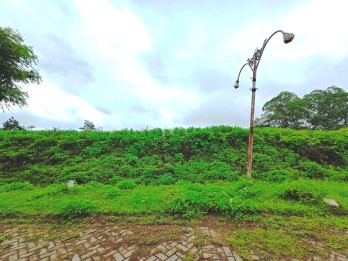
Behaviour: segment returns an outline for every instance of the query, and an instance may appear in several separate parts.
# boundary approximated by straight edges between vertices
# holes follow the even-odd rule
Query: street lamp
[[[234,85],[235,89],[239,88],[239,78],[243,68],[248,64],[251,69],[253,74],[252,81],[252,87],[251,92],[252,90],[251,107],[250,126],[249,139],[248,147],[247,168],[247,176],[251,178],[252,163],[253,143],[254,121],[255,100],[256,86],[256,81],[257,69],[263,54],[265,48],[270,39],[277,33],[283,33],[283,42],[286,44],[290,42],[294,39],[295,35],[292,33],[287,33],[281,30],[278,30],[272,34],[269,38],[265,39],[265,40],[261,49],[256,49],[253,54],[252,58],[247,59],[247,63],[242,66],[240,70],[236,81]]]

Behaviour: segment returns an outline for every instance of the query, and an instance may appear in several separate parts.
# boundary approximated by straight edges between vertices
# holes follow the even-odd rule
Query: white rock
[[[71,188],[73,188],[75,184],[74,181],[75,180],[70,180],[68,183],[68,187]]]
[[[338,207],[339,207],[339,204],[333,199],[329,199],[323,198],[324,202],[329,205],[331,206]]]

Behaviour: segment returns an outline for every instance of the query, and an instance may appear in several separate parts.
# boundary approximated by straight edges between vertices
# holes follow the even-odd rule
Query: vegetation
[[[264,218],[259,223],[247,224],[240,224],[239,228],[230,239],[231,244],[234,246],[241,256],[250,261],[250,249],[254,249],[254,253],[264,260],[280,260],[284,257],[292,257],[301,260],[308,260],[308,256],[315,255],[326,254],[328,249],[348,255],[348,237],[345,231],[348,227],[348,219],[341,217],[332,217],[306,216],[302,217],[294,216],[282,216],[277,215]]]
[[[31,47],[24,44],[23,38],[20,33],[9,28],[0,27],[0,106],[4,111],[4,108],[10,108],[17,105],[21,107],[25,105],[28,94],[22,90],[19,83],[29,84],[28,83],[41,83],[41,78],[38,72],[34,67],[37,61],[37,57],[34,53]]]
[[[245,175],[247,141],[248,137],[248,131],[243,129],[224,126],[217,127],[164,130],[160,129],[138,131],[126,130],[109,132],[91,131],[0,131],[0,179],[3,183],[28,181],[33,184],[44,185],[75,180],[80,184],[93,181],[105,184],[115,184],[124,179],[133,179],[138,184],[173,184],[180,180],[202,183],[210,181],[233,181]],[[327,179],[346,182],[348,178],[348,128],[335,131],[297,131],[286,129],[270,129],[264,128],[255,131],[253,178],[257,179],[278,182],[294,180],[301,178],[318,179]]]
[[[93,182],[69,188],[66,183],[49,185],[45,187],[37,186],[24,182],[4,184],[0,186],[0,215],[31,216],[54,216],[68,220],[80,216],[93,215],[98,213],[120,215],[148,215],[171,216],[186,219],[199,218],[209,214],[242,220],[258,220],[264,213],[287,216],[315,216],[344,215],[348,214],[348,192],[346,183],[334,181],[302,180],[280,183],[260,181],[250,181],[242,179],[236,182],[224,182],[220,181],[203,184],[197,184],[184,181],[180,181],[173,185],[135,185],[130,182],[126,184],[122,180],[115,186],[102,184]],[[333,198],[340,204],[339,208],[328,206],[322,198]]]
[[[2,130],[24,130],[25,128],[25,127],[20,125],[19,122],[12,117],[11,118],[4,122],[3,125]]]
[[[323,90],[316,90],[306,95],[301,99],[296,94],[286,91],[281,93],[269,101],[265,103],[262,109],[264,112],[260,118],[256,120],[256,125],[261,126],[276,127],[298,129],[312,129],[335,130],[348,126],[348,92],[346,92],[341,88],[333,86]]]
[[[286,257],[305,259],[312,253],[318,254],[318,249],[313,243],[318,244],[323,251],[333,250],[343,254],[347,254],[348,174],[348,128],[333,131],[280,129],[262,128],[255,131],[253,180],[245,179],[246,154],[248,130],[223,126],[216,127],[163,130],[159,129],[138,131],[130,130],[103,132],[95,130],[71,131],[32,131],[24,130],[0,131],[0,217],[7,219],[17,219],[32,217],[53,218],[64,222],[83,217],[101,215],[117,220],[155,224],[194,222],[208,215],[216,216],[221,220],[237,220],[236,229],[227,231],[224,237],[243,258],[250,259],[250,248],[263,259],[276,260]],[[340,207],[333,207],[326,204],[322,198],[336,199]],[[72,178],[77,184],[71,187],[66,184]]]
[[[99,130],[101,129],[97,129],[94,123],[90,121],[86,120],[85,119],[84,125],[82,127],[78,128],[83,131],[89,130],[90,131]]]

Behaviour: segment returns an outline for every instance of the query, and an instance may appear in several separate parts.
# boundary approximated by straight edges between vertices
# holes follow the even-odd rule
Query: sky
[[[251,87],[251,68],[245,67],[240,78],[240,89],[233,89],[240,67],[252,56],[256,48],[261,48],[265,39],[278,30],[294,33],[296,38],[290,44],[284,44],[280,33],[274,35],[266,47],[257,72],[255,117],[261,116],[263,104],[283,91],[290,91],[301,97],[314,90],[337,86],[347,91],[348,37],[346,26],[348,22],[348,2],[344,0],[295,0],[289,1],[267,0],[252,1],[222,0],[42,0],[0,0],[0,26],[18,30],[38,57],[38,68],[43,80],[40,85],[32,84],[21,86],[29,95],[27,107],[13,109],[0,114],[0,124],[13,116],[23,126],[34,126],[38,129],[79,129],[87,119],[104,130],[203,127],[221,125],[237,126],[248,128],[250,119]]]

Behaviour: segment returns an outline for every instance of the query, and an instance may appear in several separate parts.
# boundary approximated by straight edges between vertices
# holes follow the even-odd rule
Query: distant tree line
[[[262,109],[263,113],[260,118],[255,119],[255,126],[262,127],[273,127],[297,129],[307,129],[336,130],[348,126],[348,93],[341,88],[333,86],[328,88],[325,90],[315,90],[301,98],[291,92],[286,91],[282,92],[278,95],[265,103]]]
[[[37,127],[31,125],[26,127],[27,126],[22,125],[13,117],[12,117],[7,120],[8,121],[3,122],[2,127],[0,130],[5,130],[9,131],[16,130],[32,130]],[[100,127],[96,127],[94,123],[88,120],[85,120],[83,126],[79,128],[82,131],[100,131],[103,129]],[[59,130],[59,128],[54,127],[53,130],[55,131]]]
[[[11,118],[4,122],[2,128],[0,128],[0,130],[32,130],[36,127],[34,126],[27,126],[27,127],[23,125],[23,126],[13,117],[11,117]]]

